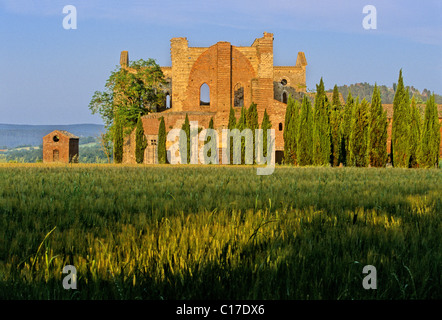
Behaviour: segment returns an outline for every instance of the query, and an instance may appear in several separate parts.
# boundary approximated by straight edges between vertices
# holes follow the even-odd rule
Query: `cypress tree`
[[[435,98],[434,93],[427,99],[426,103],[423,127],[422,128],[421,140],[419,152],[419,166],[425,168],[429,168],[433,167],[438,164],[439,158],[439,151],[441,138],[440,131],[440,124],[438,118],[437,106],[435,102]]]
[[[387,115],[382,106],[380,93],[379,89],[375,83],[370,109],[368,122],[369,124],[368,142],[369,144],[368,148],[369,156],[369,162],[372,167],[384,167],[386,163],[388,155],[387,152]]]
[[[241,107],[241,114],[239,119],[236,125],[236,128],[241,132],[245,129],[247,128],[246,111],[244,107]],[[245,164],[245,138],[243,137],[241,137],[241,164]]]
[[[287,104],[290,113],[290,117],[284,131],[287,141],[284,142],[285,150],[288,156],[285,158],[285,162],[291,164],[297,164],[297,129],[299,125],[299,114],[300,106],[299,102],[294,100],[291,95],[289,96]]]
[[[236,127],[236,118],[234,109],[231,107],[230,106],[229,120],[228,125],[228,129],[231,130],[235,129]],[[229,140],[230,146],[230,164],[233,164],[233,139],[231,136]]]
[[[257,106],[253,101],[246,112],[246,127],[250,129],[251,129],[253,137],[252,136],[253,142],[253,149],[252,151],[254,160],[256,158],[255,151],[255,129],[259,129],[258,117]]]
[[[160,122],[158,136],[158,163],[161,164],[165,164],[167,161],[166,140],[166,131],[165,126],[164,117],[160,117]]]
[[[272,128],[272,124],[266,111],[266,109],[265,109],[263,118],[261,126],[261,128],[263,131],[263,156],[266,157],[267,157],[267,130]]]
[[[334,109],[341,109],[341,103],[340,101],[338,88],[336,84],[335,85],[333,91],[332,101],[332,105]]]
[[[186,134],[186,141],[181,141],[181,138],[180,141],[180,150],[183,150],[187,148],[187,155],[186,159],[181,151],[180,153],[181,159],[181,163],[185,163],[190,164],[191,154],[191,147],[190,142],[191,144],[190,129],[190,124],[187,113],[186,114],[185,121],[181,128]]]
[[[135,153],[136,161],[139,165],[140,164],[144,162],[144,152],[147,146],[147,140],[144,133],[144,130],[142,122],[141,117],[139,116],[137,121],[135,135],[136,135],[135,140],[136,140]]]
[[[301,106],[299,121],[298,131],[297,135],[298,139],[297,144],[297,155],[298,163],[300,166],[313,165],[313,113],[310,100],[304,95]]]
[[[283,134],[284,146],[284,162],[288,164],[291,163],[291,153],[292,155],[291,144],[292,138],[294,137],[292,132],[289,129],[289,124],[292,118],[292,115],[294,111],[294,106],[293,101],[290,96],[289,96],[286,109]]]
[[[411,100],[411,112],[410,135],[410,154],[409,167],[414,168],[418,167],[418,151],[420,142],[421,132],[421,122],[422,122],[420,113],[415,100],[414,94]]]
[[[314,118],[313,133],[313,164],[316,165],[322,166],[326,165],[330,163],[331,151],[331,141],[330,128],[329,109],[330,111],[328,100],[325,93],[323,81],[321,77],[320,84],[316,86],[317,88],[317,92],[315,98]]]
[[[341,130],[342,124],[342,110],[340,101],[339,96],[339,92],[336,83],[333,90],[332,103],[332,107],[330,113],[330,121],[331,143],[331,156],[330,163],[334,166],[338,166],[341,160],[341,146],[342,128]]]
[[[392,134],[392,138],[391,142],[392,146],[392,162],[395,167],[408,167],[410,155],[409,147],[410,121],[409,95],[408,90],[405,90],[402,75],[402,68],[399,74],[398,82],[393,102],[393,113]]]
[[[343,112],[343,119],[341,129],[341,150],[340,154],[341,162],[346,166],[349,162],[349,142],[351,130],[351,126],[353,117],[354,105],[354,100],[352,96],[350,91],[349,91],[346,102]]]
[[[123,159],[123,127],[121,122],[117,116],[115,124],[114,145],[114,159],[115,163],[122,163]]]
[[[364,167],[368,165],[368,149],[367,151],[368,143],[368,117],[367,113],[369,108],[369,104],[364,98],[360,104],[357,98],[355,103],[349,143],[350,159],[350,164],[354,166],[360,167]]]
[[[210,118],[208,129],[214,129],[213,118],[212,116],[211,119]],[[210,142],[212,137],[209,135],[207,135],[205,140],[204,144],[206,144]],[[210,157],[211,157],[212,150],[211,149],[207,152],[207,156]]]

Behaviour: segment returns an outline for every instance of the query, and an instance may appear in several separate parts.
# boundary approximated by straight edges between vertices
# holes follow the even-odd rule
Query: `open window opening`
[[[288,99],[287,94],[287,92],[284,91],[282,94],[282,101],[283,103],[287,103],[287,97]]]
[[[200,105],[210,105],[210,89],[207,83],[203,83],[200,88]]]
[[[244,87],[239,83],[235,86],[234,91],[234,107],[243,107],[244,105]]]
[[[171,98],[169,93],[167,93],[166,96],[166,109],[170,109],[171,107]]]

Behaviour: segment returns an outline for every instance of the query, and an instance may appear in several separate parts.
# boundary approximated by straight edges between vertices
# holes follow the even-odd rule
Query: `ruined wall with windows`
[[[287,99],[289,94],[300,99],[306,91],[306,80],[305,76],[307,63],[303,52],[298,53],[296,64],[292,66],[273,66],[273,34],[264,32],[263,37],[255,39],[250,46],[235,46],[228,42],[222,41],[208,47],[190,47],[187,38],[171,38],[171,56],[172,66],[161,67],[166,79],[167,84],[163,88],[166,98],[160,112],[148,114],[142,118],[148,144],[145,155],[145,163],[155,163],[155,158],[149,155],[155,153],[154,136],[158,134],[159,118],[164,115],[167,132],[172,128],[180,128],[187,114],[190,120],[198,121],[200,127],[207,128],[209,121],[213,117],[215,129],[220,130],[227,127],[230,109],[234,108],[237,120],[240,115],[241,107],[248,108],[252,102],[257,104],[258,120],[261,125],[263,114],[266,109],[275,130],[276,148],[277,152],[283,150],[283,127]],[[135,163],[135,139],[126,136],[123,161],[127,163]],[[123,50],[120,60],[122,66],[128,59],[128,52]]]

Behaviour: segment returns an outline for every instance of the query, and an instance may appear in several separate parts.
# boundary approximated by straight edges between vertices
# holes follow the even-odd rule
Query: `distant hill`
[[[56,129],[68,131],[80,137],[80,143],[81,141],[81,137],[97,137],[105,130],[103,125],[93,124],[84,124],[62,125],[24,125],[0,124],[0,149],[4,147],[10,148],[14,148],[18,146],[38,146],[42,144],[42,137]]]
[[[370,103],[374,87],[375,86],[365,82],[363,83],[359,83],[348,85],[338,86],[338,90],[342,95],[345,101],[347,98],[349,90],[354,98],[358,96],[360,100],[365,99]],[[396,86],[394,83],[392,89],[384,85],[378,85],[381,95],[381,99],[383,104],[392,104],[393,102]],[[429,90],[425,89],[421,92],[412,86],[407,86],[410,94],[410,99],[414,94],[416,99],[421,99],[424,103],[431,94]],[[435,93],[435,102],[438,104],[442,104],[442,96]],[[326,92],[332,92],[333,90],[332,88]]]

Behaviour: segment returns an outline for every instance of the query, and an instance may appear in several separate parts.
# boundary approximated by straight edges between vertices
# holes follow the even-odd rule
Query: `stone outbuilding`
[[[43,137],[43,162],[46,163],[56,162],[67,163],[78,162],[79,148],[79,138],[71,133],[63,130],[55,130]]]

